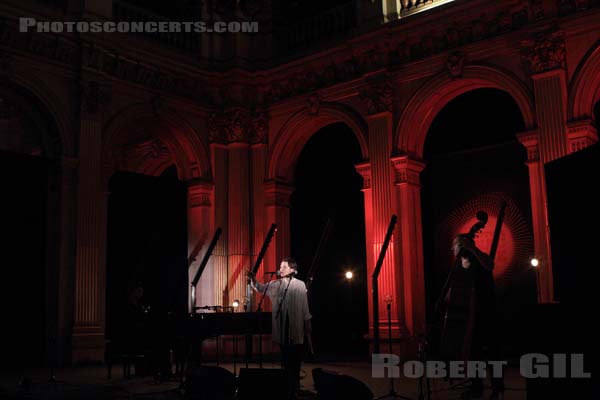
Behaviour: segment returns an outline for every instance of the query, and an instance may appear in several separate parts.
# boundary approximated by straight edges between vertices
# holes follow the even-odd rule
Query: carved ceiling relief
[[[566,50],[564,36],[563,32],[555,32],[550,34],[544,33],[537,34],[533,40],[529,40],[522,42],[523,46],[522,55],[524,60],[528,66],[531,73],[535,74],[557,69],[566,69]]]
[[[391,112],[393,104],[393,91],[391,83],[386,80],[386,81],[370,85],[358,95],[364,103],[368,113],[370,115],[383,112]]]
[[[450,75],[454,79],[462,77],[465,60],[465,55],[460,52],[454,52],[449,55],[446,63],[446,67]]]
[[[135,170],[135,166],[143,165],[148,162],[154,163],[158,160],[163,159],[169,159],[173,157],[170,149],[166,143],[160,138],[153,138],[139,143],[128,143],[115,146],[110,154],[110,158],[113,164],[118,168],[129,170]]]
[[[244,108],[239,107],[235,107],[229,109],[222,113],[213,113],[209,115],[208,124],[209,142],[214,143],[228,144],[231,143],[245,143],[254,144],[267,142],[268,130],[268,119],[265,113],[257,112],[252,112]]]
[[[319,113],[320,108],[323,100],[320,94],[316,93],[317,94],[312,94],[307,100],[308,111],[310,115],[317,116]]]

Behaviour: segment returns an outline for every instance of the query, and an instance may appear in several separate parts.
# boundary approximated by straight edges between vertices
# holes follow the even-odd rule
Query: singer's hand
[[[246,276],[247,274],[248,279],[249,279],[254,282],[256,278],[255,274],[252,271],[248,270]]]

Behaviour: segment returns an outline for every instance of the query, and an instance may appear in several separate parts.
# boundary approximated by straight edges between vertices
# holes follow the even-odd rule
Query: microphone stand
[[[259,302],[256,310],[258,318],[259,334],[259,368],[262,368],[262,329],[260,329],[262,326],[262,304],[266,295],[270,285],[273,281],[272,279],[272,275],[271,275]]]
[[[391,312],[391,298],[386,300],[386,304],[388,317],[388,342],[389,354],[393,354],[392,351],[392,335]],[[412,400],[411,398],[403,396],[395,392],[393,380],[394,379],[389,371],[388,372],[390,384],[390,388],[388,394],[378,398],[375,400],[390,398],[397,398],[407,400]]]

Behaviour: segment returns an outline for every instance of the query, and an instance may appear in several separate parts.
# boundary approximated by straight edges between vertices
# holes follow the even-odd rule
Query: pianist
[[[284,258],[280,265],[277,279],[264,284],[257,281],[254,276],[250,276],[253,288],[261,293],[266,293],[272,301],[272,338],[274,342],[280,345],[283,366],[287,373],[288,399],[295,399],[295,392],[299,385],[299,378],[302,349],[306,335],[308,345],[310,346],[311,320],[311,315],[308,308],[307,289],[304,282],[296,278],[297,272],[297,264],[292,258]]]

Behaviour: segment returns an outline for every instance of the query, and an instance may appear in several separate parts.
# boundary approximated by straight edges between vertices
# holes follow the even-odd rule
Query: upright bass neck
[[[501,205],[497,220],[491,245],[489,255],[492,261],[494,260],[496,255],[500,236],[502,226],[506,211],[507,205],[506,201],[503,201]]]

